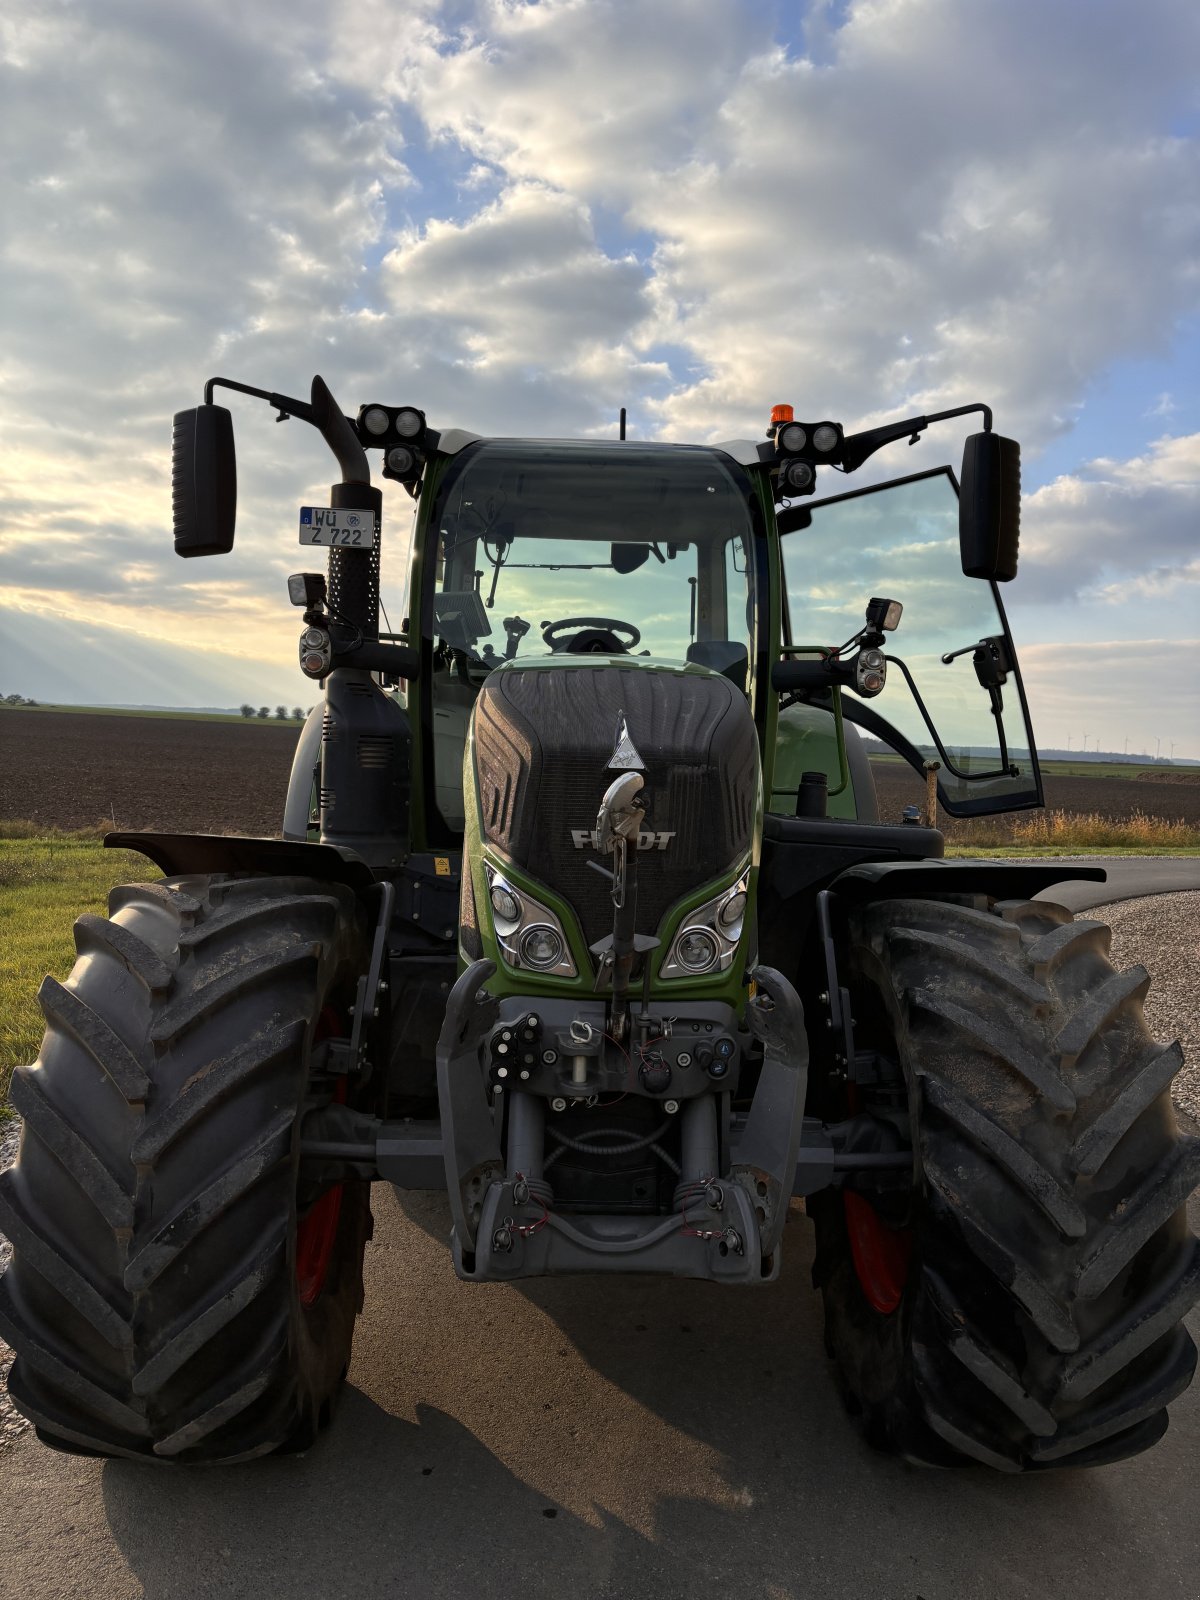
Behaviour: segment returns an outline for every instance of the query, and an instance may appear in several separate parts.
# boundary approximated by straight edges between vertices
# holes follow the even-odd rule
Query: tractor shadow
[[[448,1216],[443,1195],[396,1195],[380,1185],[372,1197],[379,1225],[367,1262],[367,1300],[349,1385],[333,1429],[309,1455],[183,1475],[110,1461],[102,1470],[102,1493],[112,1535],[148,1600],[190,1596],[533,1596],[844,1597],[898,1600],[1133,1594],[1190,1597],[1200,1555],[1191,1466],[1200,1450],[1200,1394],[1182,1397],[1163,1443],[1139,1460],[1099,1471],[1023,1477],[921,1471],[870,1451],[843,1410],[823,1349],[819,1299],[810,1289],[811,1227],[798,1211],[787,1226],[784,1271],[777,1285],[739,1292],[701,1283],[615,1278],[542,1280],[518,1287],[459,1285],[447,1259]]]
[[[171,1600],[212,1595],[273,1600],[327,1600],[332,1596],[522,1595],[548,1598],[563,1594],[561,1573],[578,1572],[584,1583],[603,1593],[616,1564],[631,1574],[640,1566],[639,1540],[625,1531],[590,1528],[509,1472],[460,1422],[433,1408],[418,1406],[415,1421],[400,1420],[352,1388],[343,1397],[336,1425],[314,1452],[209,1472],[177,1473],[113,1461],[103,1467],[103,1498],[111,1534],[147,1600]]]

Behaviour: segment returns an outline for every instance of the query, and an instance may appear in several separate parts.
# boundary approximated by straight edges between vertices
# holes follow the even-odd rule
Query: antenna
[[[619,438],[622,442],[626,440],[626,408],[621,406],[619,417]]]

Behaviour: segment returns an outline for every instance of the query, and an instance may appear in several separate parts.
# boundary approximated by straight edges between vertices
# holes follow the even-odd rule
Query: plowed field
[[[278,832],[299,725],[261,721],[227,722],[151,717],[0,710],[0,819],[26,819],[65,830],[106,823],[120,827],[271,835]],[[1046,803],[1052,809],[1122,820],[1137,812],[1200,825],[1200,782],[1182,781],[1180,772],[1134,778],[1046,775]],[[924,803],[924,783],[898,764],[873,762],[881,821],[898,821],[906,803]]]
[[[273,835],[279,832],[299,724],[262,721],[229,722],[103,714],[0,711],[0,818],[30,820],[53,828],[76,829],[103,823],[121,828]]]
[[[1059,776],[1052,773],[1044,774],[1046,808],[1079,815],[1095,814],[1115,821],[1126,820],[1137,812],[1163,819],[1200,824],[1200,782],[1184,781],[1182,770],[1175,776],[1138,778]],[[880,820],[899,821],[904,805],[924,803],[924,783],[899,763],[871,762],[879,800]]]

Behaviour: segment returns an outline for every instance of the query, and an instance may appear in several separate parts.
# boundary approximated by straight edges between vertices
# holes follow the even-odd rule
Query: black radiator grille
[[[601,796],[615,774],[606,767],[614,748],[618,716],[624,714],[633,743],[645,765],[646,831],[672,834],[664,849],[650,848],[639,853],[638,927],[652,932],[673,901],[735,865],[749,853],[758,781],[757,735],[744,698],[726,679],[650,669],[563,666],[561,670],[504,671],[483,687],[475,710],[475,749],[484,836],[519,865],[566,897],[577,911],[589,944],[611,930],[612,910],[608,884],[586,864],[598,858],[589,843],[577,848],[573,833],[592,829]]]

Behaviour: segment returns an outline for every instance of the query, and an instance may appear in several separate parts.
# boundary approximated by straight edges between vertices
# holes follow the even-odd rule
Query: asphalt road
[[[348,1389],[332,1432],[309,1455],[190,1473],[54,1455],[28,1435],[0,1462],[0,1595],[20,1600],[239,1597],[297,1600],[340,1597],[619,1600],[646,1597],[885,1600],[1090,1600],[1146,1595],[1195,1600],[1200,1562],[1200,1385],[1174,1405],[1171,1430],[1152,1453],[1097,1471],[1022,1477],[920,1471],[871,1452],[842,1411],[823,1355],[818,1298],[808,1289],[811,1229],[798,1209],[788,1225],[781,1281],[759,1291],[622,1279],[540,1281],[528,1287],[459,1285],[441,1241],[449,1224],[442,1196],[409,1196],[407,1217],[390,1189],[376,1187],[377,1236],[368,1253],[368,1293]]]
[[[1108,875],[1105,883],[1068,879],[1043,892],[1039,897],[1054,900],[1076,912],[1100,905],[1131,898],[1184,890],[1200,890],[1200,858],[1172,857],[1078,857],[1071,864],[1103,867]]]

